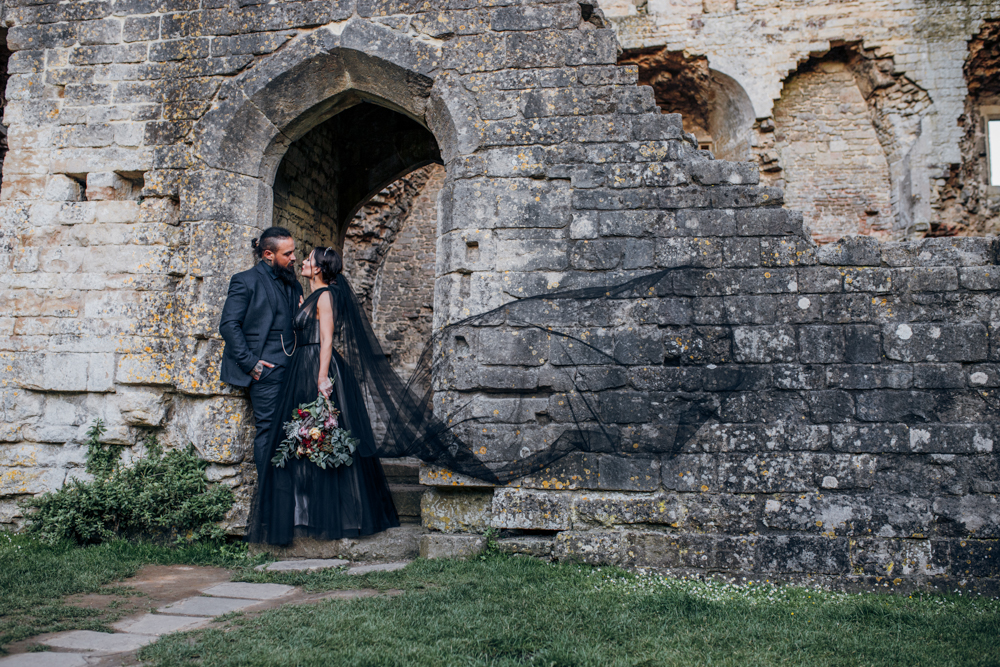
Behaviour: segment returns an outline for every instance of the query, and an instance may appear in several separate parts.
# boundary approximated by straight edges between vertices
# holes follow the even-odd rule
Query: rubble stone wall
[[[814,239],[820,244],[835,241],[848,233],[873,235],[883,238],[893,232],[890,173],[885,154],[868,116],[868,108],[846,64],[835,60],[817,63],[813,69],[795,74],[786,84],[783,96],[774,106],[775,146],[781,162],[786,204],[804,213]]]
[[[230,275],[251,265],[247,243],[274,221],[275,177],[288,146],[322,123],[365,100],[412,117],[433,134],[446,171],[438,199],[433,327],[524,297],[571,287],[611,285],[662,268],[678,268],[654,295],[613,308],[584,310],[571,322],[540,309],[537,317],[590,338],[622,362],[566,365],[545,333],[498,319],[450,340],[435,379],[440,407],[470,402],[483,422],[471,438],[486,461],[509,460],[540,449],[571,424],[569,371],[619,436],[611,450],[577,455],[509,487],[493,489],[426,467],[425,525],[441,534],[495,527],[508,531],[508,546],[566,560],[650,565],[702,573],[715,571],[856,580],[997,589],[998,471],[994,402],[999,381],[995,343],[996,249],[992,238],[883,244],[869,237],[816,247],[778,188],[760,185],[757,165],[713,160],[684,130],[679,116],[660,113],[651,88],[636,86],[637,68],[617,66],[618,42],[594,5],[567,2],[472,3],[357,0],[247,4],[222,0],[8,5],[5,10],[11,56],[6,114],[10,143],[0,194],[2,397],[0,487],[6,523],[16,521],[15,498],[53,488],[80,470],[82,434],[94,416],[106,419],[109,441],[129,447],[151,429],[170,447],[192,443],[243,499],[230,524],[238,532],[254,481],[247,455],[253,429],[244,395],[218,383],[218,317]],[[674,404],[696,398],[715,405],[715,418],[675,448]]]
[[[817,0],[789,3],[776,0],[703,1],[688,0],[601,0],[626,51],[626,59],[660,50],[693,61],[705,60],[705,67],[729,77],[750,97],[757,124],[747,136],[761,170],[794,188],[793,175],[785,172],[784,159],[772,148],[775,106],[794,92],[795,73],[831,52],[846,47],[861,54],[861,71],[854,72],[870,110],[871,128],[878,132],[891,172],[892,225],[887,235],[896,240],[922,236],[995,234],[1000,223],[984,197],[977,196],[982,189],[982,147],[962,139],[981,131],[979,104],[993,104],[978,97],[978,80],[987,80],[972,62],[976,56],[988,72],[998,56],[995,25],[1000,17],[1000,3],[993,1],[929,3],[918,0],[852,0],[834,3]],[[851,221],[845,220],[842,234],[858,231]],[[815,220],[806,209],[806,223],[812,227]],[[827,232],[818,232],[821,242],[829,239]]]
[[[415,366],[432,333],[437,234],[437,202],[445,177],[445,169],[437,164],[424,168],[428,172],[426,181],[413,203],[384,259],[375,283],[372,319],[373,327],[391,361],[393,367],[407,377]]]

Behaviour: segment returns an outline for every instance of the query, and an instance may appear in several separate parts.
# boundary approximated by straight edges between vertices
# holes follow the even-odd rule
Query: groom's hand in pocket
[[[255,381],[259,380],[265,367],[269,368],[273,368],[274,364],[261,360],[259,360],[252,370],[250,374]]]

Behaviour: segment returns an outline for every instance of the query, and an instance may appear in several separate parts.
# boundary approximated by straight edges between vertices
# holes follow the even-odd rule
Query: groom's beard
[[[290,265],[286,267],[280,267],[273,263],[272,268],[276,276],[283,282],[288,285],[294,285],[297,281],[297,277],[294,269],[294,265]]]

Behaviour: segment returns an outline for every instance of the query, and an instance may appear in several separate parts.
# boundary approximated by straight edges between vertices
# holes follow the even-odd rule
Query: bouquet
[[[307,458],[324,470],[329,466],[351,465],[353,461],[352,455],[355,451],[359,443],[348,431],[338,427],[338,418],[339,412],[327,397],[320,395],[315,402],[300,405],[295,412],[293,418],[284,424],[286,438],[279,446],[272,460],[273,465],[283,468],[291,457]]]

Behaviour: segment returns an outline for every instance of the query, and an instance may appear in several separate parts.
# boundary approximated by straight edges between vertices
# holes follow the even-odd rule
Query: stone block
[[[233,464],[241,462],[252,442],[253,422],[248,403],[244,398],[235,396],[219,396],[200,398],[176,396],[172,402],[172,417],[161,439],[164,444],[173,447],[185,447],[189,444],[194,444],[201,458],[212,463]]]
[[[444,533],[471,532],[481,532],[491,526],[493,497],[492,491],[488,492],[444,489],[426,490],[420,499],[421,523],[425,528]]]
[[[926,391],[907,391],[884,390],[864,392],[856,396],[857,410],[857,416],[859,420],[867,422],[886,422],[929,421],[933,420],[937,407],[937,399],[935,395]]]
[[[885,355],[891,359],[910,362],[919,361],[943,362],[956,361],[982,361],[987,359],[989,343],[987,327],[978,323],[954,324],[932,324],[915,322],[909,324],[903,323],[885,325],[882,332]]]
[[[950,364],[913,364],[913,387],[923,389],[960,389],[966,387],[966,374],[961,364],[954,363]]]
[[[13,496],[35,495],[56,490],[62,486],[67,477],[67,470],[58,468],[27,468],[17,467],[0,471],[0,497]]]
[[[888,539],[870,537],[858,539],[851,546],[851,557],[853,568],[856,573],[893,579],[904,577],[938,576],[947,573],[946,560],[947,545],[944,541]]]
[[[881,262],[881,245],[875,237],[867,236],[847,236],[834,243],[826,244],[818,249],[816,255],[817,262],[824,265],[845,266],[879,266]]]
[[[949,549],[950,573],[957,576],[985,578],[1000,576],[1000,561],[995,557],[996,540],[961,539],[950,541]]]
[[[157,640],[155,636],[124,633],[109,633],[81,630],[62,633],[44,639],[41,643],[56,648],[87,651],[91,655],[107,655],[134,651]]]
[[[851,572],[851,563],[849,545],[847,538],[794,535],[759,536],[757,543],[757,571],[771,573],[801,573],[846,575]]]
[[[157,612],[180,616],[213,617],[243,610],[261,603],[253,599],[242,599],[204,596],[202,597],[192,597],[160,607]]]
[[[338,568],[349,565],[350,561],[342,559],[330,558],[332,559],[303,559],[280,561],[274,562],[264,565],[259,565],[254,568],[257,571],[285,572],[318,571],[326,569]]]
[[[886,452],[899,453],[910,451],[910,427],[905,424],[891,424],[851,425],[846,424],[831,426],[832,446],[835,451],[855,453],[882,453]]]
[[[735,211],[736,234],[742,236],[769,236],[792,235],[805,236],[803,229],[803,218],[801,212],[793,211],[783,208],[745,208]]]
[[[678,454],[662,456],[661,461],[661,469],[662,481],[664,488],[681,492],[699,492],[716,491],[720,489],[719,466],[718,458],[712,455],[702,454]]]
[[[572,452],[549,465],[536,473],[510,481],[510,486],[516,488],[554,490],[597,489],[599,481],[597,455],[583,452]]]
[[[121,620],[111,626],[120,632],[143,635],[159,636],[176,632],[185,632],[203,627],[210,623],[211,619],[186,616],[176,616],[165,614],[145,614],[137,618]]]
[[[629,457],[618,455],[600,455],[599,460],[599,473],[600,477],[599,488],[605,490],[628,491],[652,491],[659,487],[661,481],[660,462],[659,458],[643,457]]]
[[[273,600],[287,595],[294,591],[294,587],[280,584],[235,582],[225,582],[202,590],[203,595],[225,598],[236,598],[254,600]]]
[[[49,201],[79,201],[83,200],[83,192],[80,183],[74,179],[62,174],[52,174],[48,179],[45,189],[44,198]]]
[[[804,326],[799,329],[799,360],[804,363],[837,363],[843,361],[845,353],[845,344],[843,328],[838,326]]]
[[[717,487],[735,493],[756,493],[803,492],[819,487],[816,477],[817,455],[799,452],[788,454],[772,453],[729,455],[719,457],[717,474],[719,481]]]
[[[548,491],[508,488],[501,488],[494,491],[492,506],[492,525],[497,528],[508,529],[521,529],[525,528],[555,530],[565,530],[571,527],[571,498],[568,493],[557,491]]]
[[[624,563],[628,544],[626,534],[620,531],[564,531],[557,534],[553,548],[553,558],[561,562],[574,562],[592,565],[615,565]]]
[[[380,563],[356,566],[348,568],[347,573],[351,575],[362,575],[374,572],[390,572],[400,570],[409,565],[411,561],[403,561],[391,563]]]
[[[974,537],[980,539],[994,539],[1000,536],[1000,500],[994,495],[977,494],[963,497],[943,496],[934,499],[932,508],[938,534],[955,537]]]
[[[882,245],[882,260],[889,266],[905,267],[922,266],[979,266],[992,264],[994,255],[993,239],[988,238],[957,237],[953,238],[929,238],[918,241],[886,243]]]
[[[843,327],[844,339],[844,361],[854,364],[863,363],[879,363],[881,354],[881,334],[879,328],[874,325],[867,325],[855,324]]]
[[[909,427],[909,451],[917,453],[964,454],[980,453],[988,454],[994,451],[994,430],[991,424],[914,424]]]
[[[762,326],[760,327],[735,327],[733,331],[734,359],[739,362],[760,363],[787,362],[796,361],[797,345],[794,327],[784,326]]]
[[[522,536],[502,538],[497,541],[497,547],[501,552],[513,555],[526,555],[547,560],[551,559],[554,545],[554,538],[546,536]]]
[[[87,667],[90,663],[84,653],[67,653],[46,651],[42,652],[15,654],[0,659],[0,666],[5,667]]]
[[[447,558],[465,559],[480,554],[487,543],[484,537],[477,535],[446,535],[431,533],[422,537],[420,543],[420,557],[428,559]]]
[[[691,162],[691,172],[693,180],[704,185],[734,185],[747,184],[756,185],[759,181],[759,172],[756,164],[748,162],[730,162],[722,160],[705,160]]]
[[[831,423],[852,421],[855,414],[855,404],[851,393],[839,390],[819,390],[809,393],[806,400],[809,405],[813,423]]]
[[[17,376],[19,386],[25,389],[40,391],[80,392],[87,390],[88,374],[90,355],[80,354],[43,353],[22,358]]]

